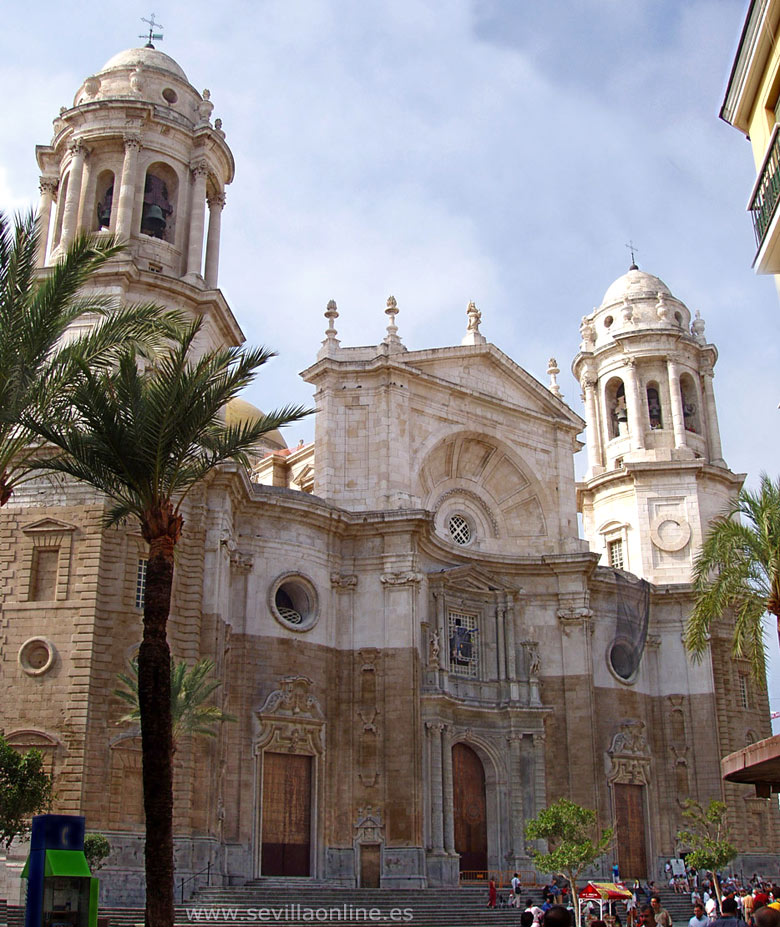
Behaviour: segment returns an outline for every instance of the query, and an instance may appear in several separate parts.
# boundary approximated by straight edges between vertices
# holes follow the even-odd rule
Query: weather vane
[[[155,22],[155,15],[153,11],[150,20],[141,16],[141,20],[149,25],[149,29],[148,36],[146,33],[139,35],[139,38],[147,38],[147,43],[145,47],[154,49],[153,40],[163,40],[163,34],[154,32],[155,28],[161,29],[165,28],[162,24]]]
[[[625,244],[625,247],[629,249],[631,253],[631,269],[638,269],[635,260],[635,252],[638,250],[634,244],[630,239],[629,242]]]

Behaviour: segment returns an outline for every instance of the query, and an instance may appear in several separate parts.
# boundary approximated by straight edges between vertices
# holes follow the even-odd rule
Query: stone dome
[[[153,68],[169,72],[184,82],[189,83],[188,79],[185,73],[175,60],[165,53],[153,48],[145,47],[127,49],[118,53],[108,60],[97,73],[99,74],[116,68],[134,68],[138,66]]]
[[[625,298],[629,300],[647,298],[656,298],[659,292],[666,296],[672,296],[671,292],[665,283],[659,278],[633,266],[629,271],[618,278],[610,285],[604,295],[601,305],[604,306],[621,301]]]
[[[237,398],[228,402],[225,415],[227,425],[233,425],[260,418],[265,414],[257,407],[244,399]],[[265,434],[260,440],[270,448],[277,450],[287,449],[287,445],[279,430],[276,429]]]

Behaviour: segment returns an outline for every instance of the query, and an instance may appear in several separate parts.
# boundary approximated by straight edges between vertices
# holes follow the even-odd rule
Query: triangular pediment
[[[584,428],[584,421],[565,402],[554,395],[550,390],[492,344],[476,346],[465,346],[413,352],[403,356],[405,369],[419,372],[423,377],[433,379],[442,384],[484,396],[486,400],[498,400],[531,412],[560,420],[564,419],[578,430]]]
[[[522,591],[520,587],[509,585],[485,570],[472,564],[466,564],[433,571],[427,574],[430,585],[440,585],[452,590],[490,594],[502,593],[511,594],[516,594]]]
[[[76,527],[67,523],[51,518],[45,518],[22,527],[24,533],[55,533],[72,532],[76,530]]]

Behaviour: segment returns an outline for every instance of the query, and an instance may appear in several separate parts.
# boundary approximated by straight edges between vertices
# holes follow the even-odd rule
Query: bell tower
[[[704,337],[705,325],[698,312],[692,321],[690,311],[661,280],[634,265],[609,287],[600,306],[581,320],[582,343],[571,367],[583,390],[589,470],[585,481],[578,486],[578,503],[590,548],[602,555],[602,564],[626,570],[657,584],[690,582],[693,556],[711,519],[722,511],[741,486],[745,476],[732,474],[723,459],[713,385],[717,349]]]
[[[206,317],[204,340],[210,345],[239,343],[244,338],[218,287],[221,216],[225,201],[225,188],[234,178],[234,161],[219,120],[211,121],[213,107],[209,91],[197,92],[179,65],[169,56],[150,45],[120,52],[80,85],[71,108],[63,107],[55,120],[52,143],[35,149],[40,170],[41,268],[53,264],[79,231],[114,233],[127,249],[99,273],[95,285],[120,294],[127,302],[152,300]]]

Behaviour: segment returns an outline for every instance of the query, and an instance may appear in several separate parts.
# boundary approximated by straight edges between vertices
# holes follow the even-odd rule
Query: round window
[[[315,588],[311,581],[299,574],[289,573],[277,578],[270,590],[270,606],[275,619],[288,629],[298,631],[307,631],[315,624],[318,617],[318,602]]]
[[[56,653],[53,643],[41,637],[35,637],[27,640],[21,647],[19,651],[18,659],[23,671],[28,675],[35,676],[44,674],[52,667]]]
[[[162,95],[166,102],[172,105],[177,102],[178,97],[175,91],[171,88],[166,88],[162,91]]]
[[[448,520],[448,529],[451,536],[455,543],[461,546],[466,546],[471,542],[473,535],[471,525],[463,515],[457,513],[450,516]]]
[[[606,328],[610,328],[613,323],[614,320],[611,314],[604,319],[604,327]]]

